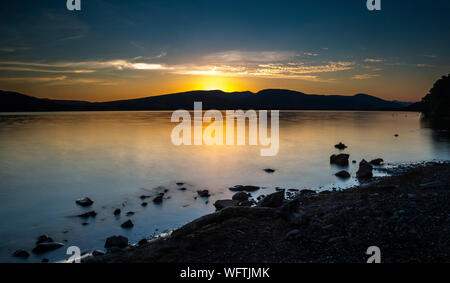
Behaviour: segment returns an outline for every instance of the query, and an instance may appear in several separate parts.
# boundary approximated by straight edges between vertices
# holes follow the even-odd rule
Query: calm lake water
[[[280,113],[280,151],[276,157],[260,157],[260,146],[174,146],[171,141],[171,131],[176,124],[170,122],[171,112],[89,112],[0,114],[0,262],[23,261],[10,256],[16,249],[24,249],[30,252],[40,234],[48,234],[56,241],[65,243],[65,247],[42,256],[31,255],[27,262],[41,261],[44,257],[54,261],[69,258],[65,253],[69,246],[79,246],[83,253],[102,248],[106,238],[113,235],[125,235],[132,242],[176,228],[200,216],[214,211],[213,203],[218,199],[232,198],[229,187],[239,184],[265,186],[253,196],[274,192],[275,187],[328,189],[333,187],[344,188],[355,184],[356,180],[341,181],[333,175],[342,168],[329,165],[329,155],[340,152],[333,145],[341,141],[350,147],[343,152],[350,153],[350,160],[372,159],[380,157],[391,164],[421,161],[450,160],[450,145],[448,132],[429,129],[422,125],[418,113],[386,112],[285,111]],[[150,198],[148,207],[142,207],[139,195],[155,195],[155,191],[165,188],[169,191],[162,205],[154,205]],[[86,196],[96,201],[88,210],[75,205],[75,199]],[[72,216],[94,209],[99,215],[94,219],[85,220]],[[195,198],[199,189],[208,189],[212,195],[209,199]],[[126,231],[119,226],[128,219],[132,219],[136,226]],[[179,191],[176,182],[186,182],[187,191]],[[357,164],[350,164],[348,169],[354,177]],[[117,217],[112,214],[116,208],[122,208],[122,215]],[[264,173],[263,168],[273,168],[277,171],[272,174]],[[130,217],[124,216],[129,210],[136,213]]]

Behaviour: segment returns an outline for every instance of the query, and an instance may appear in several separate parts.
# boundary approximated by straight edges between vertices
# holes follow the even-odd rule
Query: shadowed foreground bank
[[[310,193],[285,202],[279,208],[257,207],[232,207],[200,218],[173,232],[171,236],[134,247],[97,257],[87,258],[86,262],[214,262],[229,263],[250,262],[254,263],[267,262],[317,262],[321,263],[338,262],[367,262],[366,249],[371,246],[378,246],[381,250],[381,262],[450,262],[450,256],[450,198],[450,164],[429,163],[420,165],[396,168],[397,175],[377,180],[352,189],[336,192]]]

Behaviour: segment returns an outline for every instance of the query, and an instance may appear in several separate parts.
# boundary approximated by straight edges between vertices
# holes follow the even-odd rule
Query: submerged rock
[[[200,190],[198,191],[197,192],[200,197],[209,197],[210,195],[208,190]]]
[[[360,162],[359,167],[359,169],[356,174],[359,179],[369,179],[373,177],[373,173],[372,172],[373,168],[372,165],[365,160],[364,159]]]
[[[257,186],[247,185],[245,186],[243,186],[243,190],[248,192],[252,192],[256,191],[260,189],[261,188]]]
[[[123,248],[127,246],[128,246],[128,238],[121,236],[114,236],[107,238],[104,247],[108,249],[113,248]]]
[[[235,191],[233,192],[242,191],[244,190],[244,186],[242,185],[236,185],[234,186],[229,188],[230,191]]]
[[[269,207],[273,208],[280,207],[283,203],[285,199],[285,195],[284,191],[280,191],[266,196],[258,205],[258,206],[263,207]]]
[[[43,235],[39,236],[36,242],[36,245],[43,243],[46,243],[53,242],[53,240],[50,236],[46,235]]]
[[[105,252],[101,250],[94,250],[92,253],[93,256],[96,257],[105,255]]]
[[[380,165],[385,161],[381,158],[376,158],[378,159],[374,159],[370,161],[370,164],[373,165],[378,166]]]
[[[344,170],[338,172],[334,175],[340,178],[347,179],[351,177],[350,173]]]
[[[76,200],[76,204],[81,205],[79,206],[86,207],[91,205],[95,202],[94,201],[87,197],[83,198],[81,198]]]
[[[78,217],[84,218],[95,217],[97,216],[97,213],[95,211],[92,211],[78,215]]]
[[[132,221],[130,220],[128,220],[122,224],[121,225],[122,228],[130,228],[134,227],[134,225]]]
[[[234,196],[233,194],[232,200],[243,201],[247,201],[250,196],[251,195],[245,192],[237,192]]]
[[[144,238],[142,239],[138,242],[139,247],[140,246],[144,245],[148,243],[148,240]]]
[[[64,244],[56,242],[44,242],[46,243],[41,243],[36,246],[32,251],[33,253],[38,254],[44,253],[47,252],[60,248],[64,246]]]
[[[349,163],[349,154],[341,154],[335,155],[333,154],[330,158],[330,162],[331,164],[335,164],[341,166],[347,166]]]
[[[343,150],[347,148],[347,146],[341,142],[340,141],[338,145],[337,143],[334,147],[340,150]]]
[[[23,250],[18,250],[13,253],[13,257],[26,258],[28,258],[30,255],[27,251]]]
[[[232,200],[217,200],[214,204],[214,205],[217,210],[221,210],[227,208],[227,207],[231,207],[238,206],[239,202],[240,201]]]
[[[157,204],[158,204],[162,203],[164,195],[164,193],[161,193],[153,199],[153,202]]]

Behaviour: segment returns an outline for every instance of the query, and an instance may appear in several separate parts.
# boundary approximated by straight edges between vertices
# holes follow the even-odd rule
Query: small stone
[[[300,191],[300,196],[313,195],[317,193],[316,191],[308,189],[304,189]]]
[[[334,147],[340,150],[343,150],[347,148],[347,146],[341,142],[340,141],[338,145],[337,143]]]
[[[130,220],[128,220],[122,224],[121,225],[122,228],[132,228],[134,225],[132,221]]]
[[[95,202],[94,201],[87,197],[83,198],[81,198],[76,200],[76,204],[81,205],[79,206],[86,207],[91,205]]]
[[[348,171],[343,170],[338,172],[334,175],[340,178],[347,179],[351,177],[350,173],[346,172]]]
[[[269,174],[271,174],[275,172],[275,170],[270,168],[268,168],[264,169],[265,172]]]
[[[18,250],[13,253],[13,257],[26,258],[28,258],[30,255],[27,251],[23,250]]]
[[[145,195],[141,195],[140,198],[142,200],[149,198],[150,196]]]
[[[147,202],[143,202],[142,204],[141,202],[141,206],[145,207],[149,204]]]
[[[280,191],[282,192],[277,192],[266,196],[258,205],[261,207],[269,207],[273,208],[280,207],[283,203],[285,198],[285,194],[284,191]]]
[[[43,243],[46,243],[53,242],[53,240],[50,236],[46,235],[43,235],[39,236],[36,242],[36,245]]]
[[[41,243],[36,246],[32,251],[32,252],[36,254],[40,254],[54,250],[60,248],[64,246],[64,244],[56,242],[44,242],[46,243]]]
[[[381,158],[376,158],[378,159],[374,159],[370,161],[370,164],[377,166],[379,166],[385,161]]]
[[[261,188],[257,186],[247,185],[245,186],[243,186],[243,190],[248,192],[252,192],[256,191],[260,189]]]
[[[248,199],[250,196],[250,194],[243,192],[237,192],[234,196],[233,194],[232,200],[243,201],[248,200]]]
[[[197,192],[200,197],[209,197],[210,195],[208,190],[200,190],[198,191]]]
[[[244,186],[242,185],[236,185],[234,186],[229,188],[230,191],[242,191],[244,190]]]
[[[92,253],[93,256],[96,257],[105,255],[105,252],[101,250],[94,250]]]
[[[120,209],[115,209],[114,211],[114,215],[117,215],[115,216],[120,215],[121,211]]]
[[[144,238],[142,239],[138,242],[139,247],[140,246],[144,245],[148,243],[148,240]]]
[[[153,202],[157,204],[158,204],[162,203],[164,194],[162,193],[161,193],[153,199]]]
[[[131,211],[130,211],[126,213],[126,216],[131,216],[135,214],[135,212]]]
[[[97,213],[95,211],[92,211],[78,215],[78,217],[84,218],[95,217],[97,216]]]
[[[184,191],[188,190],[184,187],[183,187],[178,190],[182,191]]]
[[[181,182],[177,182],[176,185],[181,186],[182,186],[186,183]]]
[[[128,238],[121,236],[114,236],[107,238],[104,247],[108,249],[111,248],[115,247],[118,248],[123,248],[127,246],[128,246]]]
[[[239,202],[240,201],[232,200],[217,200],[214,204],[214,205],[217,210],[221,210],[225,208],[230,207],[238,206]]]

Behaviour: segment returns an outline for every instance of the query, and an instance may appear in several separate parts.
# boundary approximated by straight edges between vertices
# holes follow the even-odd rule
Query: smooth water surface
[[[89,112],[0,114],[0,262],[22,260],[10,257],[15,250],[24,249],[31,252],[37,236],[48,233],[56,241],[66,243],[64,248],[39,256],[32,255],[26,262],[40,261],[44,257],[54,261],[66,258],[66,248],[73,245],[80,247],[84,253],[97,248],[103,249],[105,239],[112,235],[125,235],[133,242],[175,228],[214,210],[213,203],[218,199],[226,199],[232,196],[228,188],[239,183],[266,187],[253,195],[272,193],[275,187],[290,188],[344,188],[357,183],[353,178],[343,182],[333,175],[342,168],[329,165],[329,155],[340,152],[333,145],[341,141],[350,147],[343,152],[350,153],[350,160],[382,158],[388,163],[399,163],[432,160],[448,160],[450,156],[449,134],[444,131],[431,130],[421,125],[419,113],[390,112],[285,111],[280,113],[280,151],[276,157],[260,157],[260,146],[174,146],[171,141],[171,131],[176,124],[170,122],[171,112]],[[161,205],[154,205],[150,198],[148,207],[141,207],[140,195],[155,195],[157,191],[168,189],[167,197]],[[92,207],[84,209],[75,204],[75,199],[87,196],[96,201]],[[97,210],[98,216],[94,219],[85,220],[73,216],[89,210]],[[199,189],[208,189],[212,195],[209,199],[195,198]],[[119,225],[130,218],[136,226],[132,229],[124,230]],[[184,182],[188,191],[179,191],[176,182]],[[117,217],[112,214],[115,208],[122,208],[122,215]],[[354,175],[358,164],[350,164],[348,169]],[[263,168],[277,169],[275,173],[267,175]],[[130,217],[124,216],[129,210],[136,213]]]

